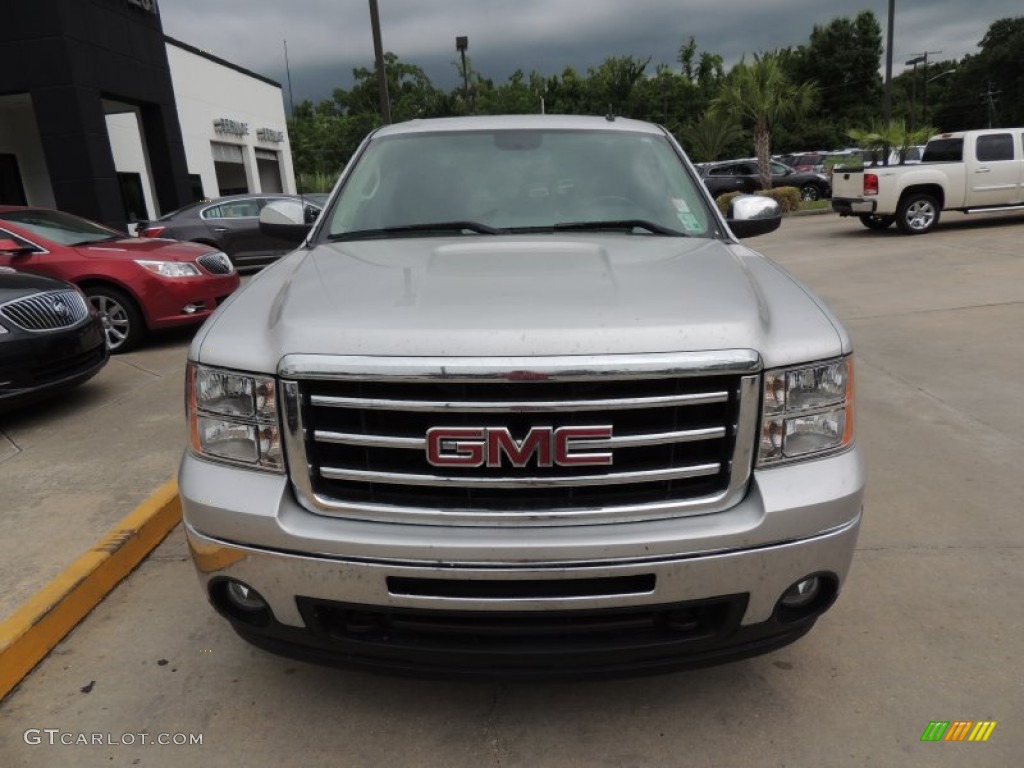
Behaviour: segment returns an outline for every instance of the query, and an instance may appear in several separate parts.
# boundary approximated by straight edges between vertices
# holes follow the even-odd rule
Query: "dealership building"
[[[0,204],[24,204],[58,208],[122,229],[134,221],[154,218],[194,201],[243,192],[295,192],[295,184],[281,88],[279,83],[163,34],[157,0],[33,0],[5,9],[5,21],[0,27]]]

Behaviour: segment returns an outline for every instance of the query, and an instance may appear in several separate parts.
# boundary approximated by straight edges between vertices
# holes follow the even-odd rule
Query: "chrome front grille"
[[[75,290],[62,290],[43,293],[12,301],[0,306],[0,314],[8,321],[22,329],[29,331],[51,331],[74,327],[89,317],[89,309],[84,298]]]
[[[202,255],[197,258],[197,262],[209,272],[213,274],[223,275],[232,273],[233,267],[229,258],[224,254],[220,252],[210,252]]]
[[[727,371],[698,356],[692,369],[678,363],[688,356],[643,356],[645,362],[664,357],[662,368],[645,365],[631,372],[628,357],[509,361],[503,373],[497,368],[482,376],[459,371],[459,365],[444,361],[411,375],[407,364],[397,363],[390,376],[384,363],[375,371],[346,370],[343,358],[334,373],[316,371],[290,380],[285,369],[286,446],[297,496],[312,510],[329,514],[376,519],[404,518],[424,522],[481,524],[510,521],[538,524],[572,521],[587,522],[702,513],[725,508],[743,493],[749,476],[755,432],[758,358],[748,352]],[[574,440],[574,451],[612,453],[607,466],[559,465],[537,449],[517,463],[505,451],[476,466],[437,466],[428,459],[428,430],[468,430],[478,443],[487,441],[487,430],[504,432],[519,448],[530,434],[598,427],[611,431],[611,438]]]

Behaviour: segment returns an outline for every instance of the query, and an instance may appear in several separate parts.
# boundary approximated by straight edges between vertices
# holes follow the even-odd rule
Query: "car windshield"
[[[327,239],[342,240],[378,237],[467,234],[489,236],[539,231],[576,230],[615,230],[647,235],[706,236],[713,222],[701,194],[672,146],[662,135],[616,130],[503,130],[399,134],[373,140],[350,173],[325,227]]]
[[[126,238],[126,234],[60,211],[32,209],[2,213],[3,219],[19,226],[41,237],[62,245],[80,245]]]

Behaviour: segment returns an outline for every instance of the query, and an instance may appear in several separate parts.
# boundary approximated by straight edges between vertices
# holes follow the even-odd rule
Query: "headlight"
[[[194,264],[186,262],[167,261],[136,260],[136,263],[152,273],[165,277],[173,278],[197,276],[201,274],[199,270]]]
[[[853,356],[811,365],[765,371],[762,398],[762,421],[758,460],[758,467],[769,466],[792,460],[799,460],[835,452],[845,448],[853,442]]]
[[[276,404],[276,381],[271,377],[245,374],[189,363],[186,376],[186,406],[189,424],[191,452],[197,456],[282,473],[284,466]]]

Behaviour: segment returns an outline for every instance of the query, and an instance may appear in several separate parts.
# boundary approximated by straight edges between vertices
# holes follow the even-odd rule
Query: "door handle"
[[[981,168],[976,168],[975,173],[986,173],[990,172],[991,169],[987,167],[979,167]]]
[[[229,232],[228,228],[220,227],[215,227],[212,229],[216,232],[220,233]]]

